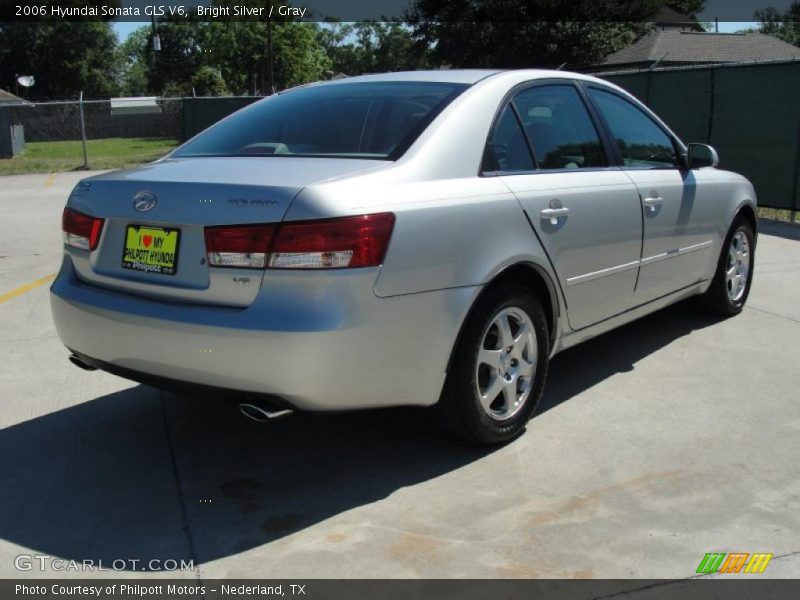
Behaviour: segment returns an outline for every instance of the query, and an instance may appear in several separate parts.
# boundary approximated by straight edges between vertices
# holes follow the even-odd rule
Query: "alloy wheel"
[[[505,420],[514,416],[524,405],[531,393],[536,369],[538,348],[536,334],[532,320],[523,309],[515,307],[507,307],[498,312],[492,319],[482,336],[476,364],[476,391],[482,407],[489,416],[497,420]]]
[[[745,293],[747,285],[750,268],[750,245],[746,233],[743,229],[738,229],[731,239],[726,266],[726,283],[728,295],[731,302],[735,303],[741,300]]]

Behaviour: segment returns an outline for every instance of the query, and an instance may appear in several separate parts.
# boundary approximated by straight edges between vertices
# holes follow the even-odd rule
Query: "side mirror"
[[[706,167],[717,167],[719,164],[719,157],[717,151],[710,145],[699,143],[690,143],[688,146],[687,162],[690,169]]]

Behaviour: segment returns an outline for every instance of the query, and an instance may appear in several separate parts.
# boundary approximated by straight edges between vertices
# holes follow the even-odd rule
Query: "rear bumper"
[[[184,304],[171,304],[89,285],[78,280],[67,255],[51,290],[51,307],[58,335],[67,347],[96,362],[96,366],[126,377],[159,385],[160,380],[276,396],[301,410],[335,410],[401,405],[429,405],[438,401],[450,353],[462,320],[478,289],[459,288],[378,299],[373,290],[377,269],[328,272],[271,272],[265,280],[252,306],[243,309]]]

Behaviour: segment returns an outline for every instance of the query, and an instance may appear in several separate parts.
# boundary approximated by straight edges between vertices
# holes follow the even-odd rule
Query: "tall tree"
[[[267,26],[265,22],[247,21],[243,22],[211,22],[204,34],[202,43],[204,60],[209,65],[219,69],[229,89],[234,93],[248,93],[268,91],[268,41]],[[317,24],[292,21],[277,21],[272,23],[273,31],[273,59],[274,85],[277,90],[325,78],[332,65],[320,41]]]
[[[149,87],[152,93],[168,95],[188,94],[191,90],[191,80],[201,67],[207,64],[207,57],[204,53],[203,43],[209,24],[196,18],[168,17],[156,23],[161,48],[158,52],[153,50],[149,33],[145,39],[146,44],[142,51],[146,57],[146,63],[149,69]]]
[[[331,66],[331,62],[324,49],[319,43],[315,23],[304,23],[287,21],[275,24],[274,31],[274,73],[276,90],[283,89],[326,78]]]
[[[16,75],[33,75],[37,82],[30,92],[31,96],[55,98],[74,98],[82,90],[88,97],[107,97],[117,92],[116,70],[118,65],[116,49],[117,38],[108,23],[93,21],[59,22],[0,22],[0,86],[14,91]]]
[[[166,18],[157,22],[156,28],[161,44],[161,50],[154,51],[151,25],[143,26],[133,31],[119,47],[117,53],[120,63],[120,86],[122,90],[133,95],[148,93],[159,95],[182,95],[191,93],[191,80],[200,68],[208,64],[202,45],[209,24],[198,20],[181,18]]]
[[[800,1],[795,1],[782,13],[773,7],[768,8],[756,11],[754,17],[760,21],[760,32],[771,35],[796,46],[800,46]]]
[[[577,67],[598,62],[606,56],[632,42],[665,4],[679,5],[678,10],[692,12],[702,9],[705,0],[687,0],[683,2],[667,2],[660,0],[621,1],[617,0],[578,0],[569,4],[544,0],[413,0],[407,16],[413,26],[415,35],[420,44],[431,49],[432,59],[435,63],[455,67],[490,67],[511,68],[566,65]]]
[[[429,66],[428,49],[415,42],[412,28],[405,23],[365,21],[352,24],[329,24],[320,28],[320,40],[332,62],[334,72],[352,75],[378,72],[421,69]]]
[[[696,17],[705,7],[707,0],[667,0],[666,5],[683,14],[692,17]]]
[[[151,35],[151,26],[147,25],[139,28],[130,33],[117,48],[119,66],[118,75],[118,85],[123,96],[143,96],[149,93],[149,81],[151,74],[151,65],[148,61],[149,57],[148,51]]]

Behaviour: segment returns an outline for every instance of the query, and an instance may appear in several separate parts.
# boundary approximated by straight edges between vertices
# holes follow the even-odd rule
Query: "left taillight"
[[[64,208],[62,219],[63,240],[66,245],[77,248],[90,251],[95,250],[98,244],[105,219],[92,217],[68,208]]]

